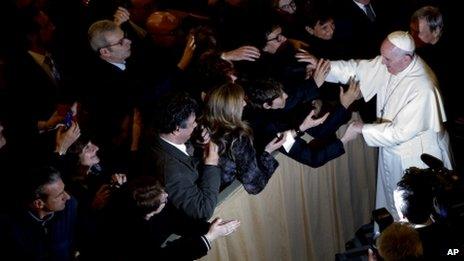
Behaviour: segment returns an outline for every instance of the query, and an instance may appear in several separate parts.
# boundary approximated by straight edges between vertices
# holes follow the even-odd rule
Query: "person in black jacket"
[[[193,155],[189,141],[193,131],[197,125],[196,118],[197,102],[185,94],[175,94],[161,103],[158,110],[156,131],[147,151],[143,155],[145,166],[142,171],[145,175],[156,176],[160,179],[166,188],[166,192],[170,195],[172,204],[183,213],[192,218],[197,219],[207,219],[211,217],[216,206],[219,192],[221,174],[218,166],[218,161],[217,146],[211,142],[208,144],[204,154],[203,164],[190,155]]]
[[[20,188],[22,192],[21,197],[24,204],[16,210],[10,212],[1,218],[0,248],[3,255],[15,260],[73,260],[76,244],[77,208],[77,201],[68,194],[65,190],[65,186],[58,171],[51,167],[41,167],[34,169],[30,175],[26,177],[24,185]]]
[[[214,143],[218,144],[220,157],[219,161],[219,165],[222,171],[222,187],[228,186],[236,177],[242,183],[246,191],[251,194],[257,194],[263,190],[279,164],[274,158],[271,153],[281,147],[285,139],[280,140],[276,137],[269,142],[261,153],[257,154],[253,145],[251,128],[242,119],[242,115],[243,109],[246,104],[245,99],[245,92],[241,86],[233,83],[227,83],[215,89],[206,97],[206,101],[204,117],[202,122],[208,131],[211,139]]]
[[[333,138],[334,133],[339,127],[350,119],[352,113],[347,109],[359,93],[359,88],[355,82],[352,82],[349,88],[346,92],[340,91],[340,98],[341,102],[328,116],[328,113],[318,119],[313,119],[316,113],[314,108],[302,121],[298,120],[296,124],[292,120],[295,110],[300,103],[305,100],[304,97],[307,90],[303,88],[297,90],[296,95],[287,95],[284,91],[280,83],[272,79],[260,80],[250,83],[248,94],[248,99],[252,106],[247,112],[246,117],[255,131],[260,134],[255,136],[258,150],[262,149],[263,145],[270,141],[277,135],[281,133],[286,133],[287,139],[295,141],[284,144],[284,148],[279,151],[302,163],[312,167],[318,167],[323,165],[330,160],[344,154],[344,145],[349,141],[356,137],[349,127],[341,139]],[[308,143],[300,137],[306,132],[317,139]]]
[[[106,234],[107,238],[102,242],[108,242],[109,252],[105,257],[111,260],[194,260],[206,255],[213,241],[220,237],[228,235],[236,230],[241,223],[235,220],[223,221],[218,218],[211,223],[184,218],[168,201],[168,195],[154,176],[141,176],[129,182],[127,187],[122,189],[116,198],[113,207],[109,207],[108,211],[109,215]],[[167,242],[166,246],[162,247],[163,242],[173,233],[183,236],[178,239]],[[115,251],[114,245],[122,246]]]

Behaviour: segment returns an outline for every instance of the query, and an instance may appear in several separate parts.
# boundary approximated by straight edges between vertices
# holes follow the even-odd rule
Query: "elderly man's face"
[[[437,43],[440,37],[440,29],[434,30],[436,31],[431,31],[430,28],[427,23],[426,19],[422,18],[417,20],[410,23],[410,30],[416,44],[416,46],[422,46],[425,44],[433,44]]]
[[[407,57],[407,55],[401,53],[401,51],[387,39],[382,44],[381,48],[382,64],[384,64],[387,68],[388,72],[394,75],[396,75],[405,69],[409,64],[411,60],[411,59]]]
[[[131,53],[131,41],[127,38],[125,37],[124,33],[119,27],[116,31],[107,33],[106,35],[106,39],[109,44],[105,47],[109,50],[111,58],[112,61],[121,63],[125,61],[126,59],[130,57]]]

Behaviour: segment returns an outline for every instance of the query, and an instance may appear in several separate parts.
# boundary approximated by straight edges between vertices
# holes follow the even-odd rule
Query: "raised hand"
[[[130,19],[130,12],[126,9],[122,7],[118,7],[114,15],[113,14],[114,19],[113,22],[119,26]]]
[[[217,166],[218,164],[219,159],[218,148],[217,144],[210,140],[204,150],[204,156],[203,154],[204,160],[204,164],[207,165],[212,165]]]
[[[313,109],[307,116],[304,120],[300,125],[299,127],[301,131],[305,131],[310,128],[317,126],[321,124],[328,118],[329,114],[328,112],[323,116],[322,117],[317,119],[313,119],[314,114],[315,116],[315,112]]]
[[[298,51],[295,55],[295,58],[296,56],[298,62],[302,62],[309,63],[311,67],[311,68],[315,69],[318,63],[318,59],[313,55],[307,52],[306,50],[302,49],[298,49]]]
[[[320,87],[324,82],[330,70],[330,60],[320,59],[319,60],[313,73],[312,72],[312,76],[318,88],[319,87]]]
[[[55,152],[56,152],[61,155],[65,154],[71,145],[79,138],[80,134],[80,130],[79,126],[76,122],[72,122],[71,128],[67,129],[63,126],[60,126],[57,131],[55,139]]]
[[[222,59],[229,61],[242,61],[240,60],[253,61],[258,60],[260,56],[260,52],[259,49],[253,46],[242,46],[238,48],[227,52],[223,52],[221,56]]]
[[[353,102],[361,97],[361,93],[359,85],[359,81],[354,80],[354,78],[350,77],[349,82],[349,87],[346,92],[344,92],[342,87],[340,87],[340,103],[346,108],[348,108]]]
[[[286,139],[286,132],[282,132],[284,133],[279,133],[277,137],[276,137],[272,140],[266,145],[265,150],[266,152],[271,153],[278,149],[285,143]]]

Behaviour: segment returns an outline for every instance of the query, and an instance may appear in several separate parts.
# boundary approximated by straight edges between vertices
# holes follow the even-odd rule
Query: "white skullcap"
[[[408,52],[412,52],[415,50],[415,46],[414,41],[412,37],[408,32],[404,31],[397,31],[390,33],[387,37],[387,38],[392,44],[401,49]]]

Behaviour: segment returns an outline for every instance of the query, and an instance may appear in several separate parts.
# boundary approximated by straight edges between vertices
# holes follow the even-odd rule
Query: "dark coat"
[[[195,219],[207,219],[211,217],[216,206],[221,180],[220,167],[209,165],[199,166],[198,162],[192,157],[185,154],[178,149],[158,137],[156,137],[150,149],[148,157],[153,165],[153,172],[149,175],[159,175],[164,181],[165,188],[173,205],[188,216]]]
[[[246,191],[251,194],[257,194],[263,190],[279,164],[272,155],[264,151],[257,155],[257,154],[250,138],[248,137],[241,137],[236,139],[230,153],[223,154],[220,158],[219,165],[222,171],[221,176],[223,187],[232,183],[232,181],[236,178],[242,183]]]
[[[74,249],[77,220],[77,202],[73,197],[66,202],[66,206],[64,210],[54,213],[54,216],[44,223],[40,222],[33,218],[28,211],[12,212],[12,216],[7,216],[1,223],[0,244],[2,251],[2,255],[12,260],[73,260],[72,253]]]

